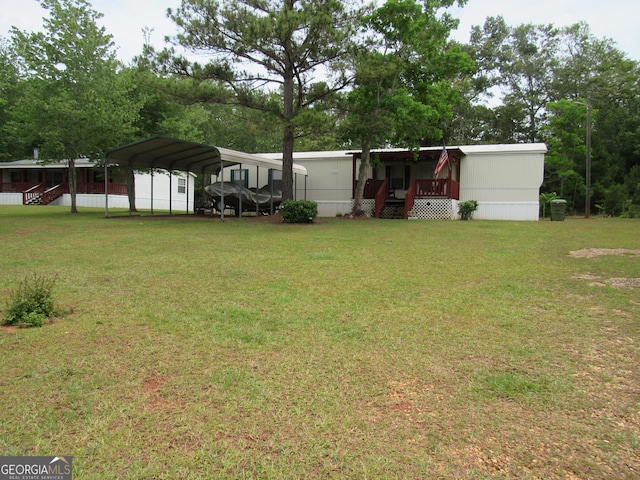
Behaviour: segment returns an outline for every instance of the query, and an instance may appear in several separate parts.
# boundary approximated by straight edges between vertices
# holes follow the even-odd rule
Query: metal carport
[[[105,214],[109,217],[108,204],[108,177],[107,170],[109,165],[123,165],[133,170],[137,169],[164,170],[169,172],[176,171],[191,173],[211,174],[218,175],[225,168],[238,165],[250,165],[259,168],[282,170],[282,162],[255,154],[250,154],[229,149],[191,142],[163,136],[155,136],[107,151],[104,156],[105,180]],[[304,166],[293,164],[294,179],[301,174],[305,179],[305,197],[306,195],[306,181],[307,171]],[[224,208],[221,213],[224,220]],[[152,210],[153,214],[153,194],[152,196]]]

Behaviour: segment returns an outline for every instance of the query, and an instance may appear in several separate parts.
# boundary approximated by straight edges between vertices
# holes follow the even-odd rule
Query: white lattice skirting
[[[375,199],[363,199],[361,204],[364,211],[367,216],[373,217],[375,214]]]
[[[415,199],[413,209],[412,207],[413,214],[412,216],[419,219],[438,220],[451,220],[456,218],[454,211],[457,212],[457,201],[452,199],[432,198],[421,198],[419,199]]]
[[[422,198],[414,200],[413,213],[413,217],[420,219],[433,220],[451,220],[457,218],[457,200],[437,198]],[[374,216],[375,212],[375,199],[363,199],[362,204],[362,208],[368,216]]]

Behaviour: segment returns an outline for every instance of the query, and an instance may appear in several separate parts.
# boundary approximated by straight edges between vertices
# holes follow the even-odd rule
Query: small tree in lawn
[[[22,102],[15,107],[12,113],[14,122],[20,125],[33,144],[39,147],[41,155],[47,161],[67,161],[72,213],[76,213],[77,180],[75,164],[76,159],[102,157],[102,152],[126,139],[132,130],[132,123],[136,118],[138,107],[127,95],[129,87],[125,77],[117,74],[118,65],[111,37],[96,23],[102,15],[94,11],[86,0],[40,0],[41,6],[49,12],[49,17],[44,19],[44,32],[26,33],[13,28],[12,40],[19,58],[20,75],[24,79],[26,92]]]
[[[390,143],[416,149],[425,138],[438,139],[442,137],[442,132],[438,127],[439,121],[450,114],[451,106],[457,99],[451,80],[462,72],[471,70],[473,66],[471,59],[457,47],[448,42],[449,33],[457,25],[457,21],[446,14],[438,15],[439,9],[456,4],[463,5],[466,1],[443,0],[420,2],[413,0],[390,0],[369,15],[363,17],[362,27],[370,36],[366,47],[359,50],[354,57],[355,87],[346,98],[345,107],[348,113],[342,125],[345,137],[361,144],[362,152],[356,192],[352,209],[353,214],[361,208],[367,166],[370,162],[370,150],[376,146]]]

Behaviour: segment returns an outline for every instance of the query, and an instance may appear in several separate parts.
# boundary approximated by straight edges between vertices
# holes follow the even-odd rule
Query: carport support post
[[[272,216],[274,212],[273,205],[273,192],[274,194],[273,186],[273,169],[270,169],[269,172],[270,193],[270,213]]]
[[[151,215],[153,215],[154,211],[154,205],[153,201],[154,197],[154,170],[152,167],[151,172],[151,205],[150,203],[151,211]]]
[[[186,176],[186,181],[185,179],[186,185],[186,214],[189,214],[189,186],[190,176],[189,171],[187,171]]]
[[[256,165],[256,181],[255,192],[256,212],[256,217],[260,216],[259,215],[259,167],[260,166]]]
[[[220,155],[220,173],[221,195],[221,221],[224,221],[224,211],[225,207],[224,198],[224,178],[223,171],[224,165],[222,157],[222,155]]]
[[[206,193],[204,189],[207,185],[207,175],[205,171],[205,168],[203,166],[202,173],[202,196],[201,200],[203,208],[203,210],[206,205]],[[194,201],[195,199],[195,188],[194,190]],[[195,186],[195,179],[194,181],[194,188]],[[195,204],[194,206],[194,212],[195,210]]]
[[[104,170],[105,191],[105,215],[108,219],[109,215],[108,196],[108,172],[107,159],[105,156],[104,161],[104,166],[105,172]]]
[[[169,188],[170,186],[169,195],[169,214],[172,215],[172,170],[170,170],[168,171],[169,175]]]
[[[240,190],[240,195],[238,200],[239,202],[238,214],[239,218],[241,218],[243,213],[242,206],[242,190]],[[241,186],[244,187],[244,185],[242,181],[242,163],[238,164],[238,169],[240,178]]]

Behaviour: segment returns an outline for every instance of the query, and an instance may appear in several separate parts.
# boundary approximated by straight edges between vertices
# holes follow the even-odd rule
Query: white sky
[[[461,21],[454,38],[465,43],[469,41],[470,30],[473,25],[482,25],[488,16],[502,15],[509,26],[531,23],[536,24],[552,24],[557,27],[568,26],[583,21],[589,24],[592,34],[597,38],[611,38],[615,43],[617,48],[628,55],[632,60],[640,61],[640,29],[638,23],[640,19],[640,1],[636,0],[469,0],[463,9],[452,10]]]
[[[454,37],[460,41],[467,43],[472,25],[482,25],[488,16],[503,15],[508,25],[513,26],[528,23],[565,26],[584,21],[590,25],[592,33],[598,38],[612,38],[619,49],[636,61],[640,61],[640,0],[468,0],[467,5],[461,9],[455,7],[452,11],[461,21],[460,26]],[[127,63],[141,52],[144,39],[142,31],[145,27],[153,28],[150,41],[158,50],[164,46],[164,36],[176,34],[176,27],[166,16],[167,8],[178,8],[181,0],[90,0],[94,10],[104,14],[102,21],[108,34],[113,35],[120,59]],[[8,39],[11,26],[17,26],[20,30],[33,31],[40,30],[45,12],[36,0],[0,0],[0,35]]]

